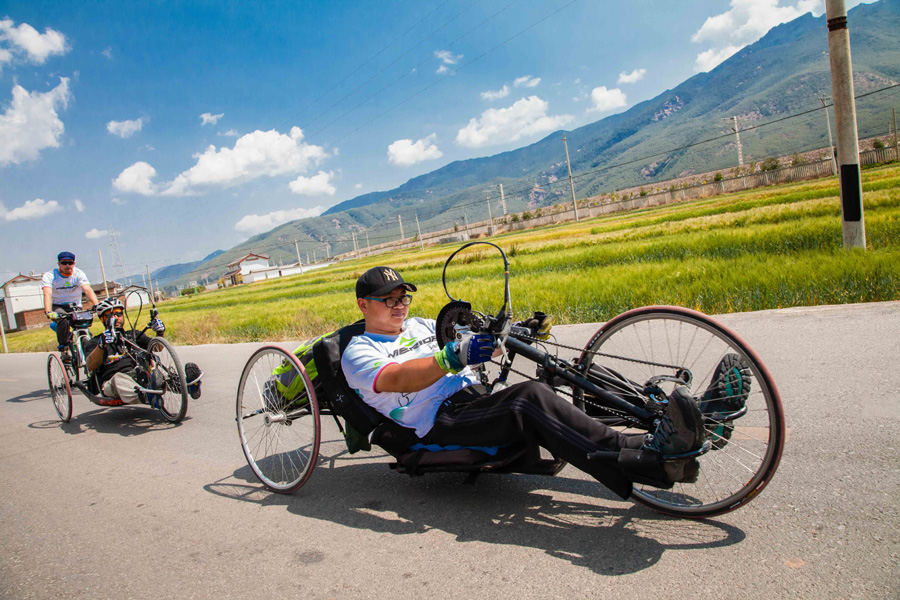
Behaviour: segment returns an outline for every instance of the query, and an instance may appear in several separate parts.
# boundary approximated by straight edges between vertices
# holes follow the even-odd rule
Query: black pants
[[[70,340],[70,321],[66,318],[61,318],[56,321],[56,333],[59,346],[64,346],[68,344]],[[52,311],[60,313],[58,314],[69,313],[80,308],[71,304],[62,304],[64,305],[52,304]]]
[[[483,389],[467,388],[449,398],[440,408],[433,428],[423,439],[423,443],[440,445],[491,446],[527,442],[543,447],[556,457],[589,474],[623,498],[630,497],[632,483],[622,473],[613,460],[588,460],[587,455],[595,450],[619,450],[623,448],[638,448],[643,444],[644,436],[627,436],[593,419],[553,392],[549,386],[536,382],[524,382],[492,394],[483,393]]]

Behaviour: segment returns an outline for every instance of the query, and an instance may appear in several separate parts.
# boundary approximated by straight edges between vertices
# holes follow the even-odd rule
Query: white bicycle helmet
[[[121,301],[117,298],[108,298],[99,302],[96,306],[96,311],[98,315],[103,316],[107,312],[115,308],[119,308],[124,310],[124,306]]]

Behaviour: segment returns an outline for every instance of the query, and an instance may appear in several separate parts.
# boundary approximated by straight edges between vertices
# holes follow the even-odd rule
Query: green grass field
[[[495,236],[489,240],[506,250],[511,264],[511,289],[515,316],[523,317],[538,309],[554,316],[556,324],[602,321],[630,308],[654,304],[675,304],[713,314],[799,306],[900,300],[900,166],[895,164],[866,169],[863,175],[867,252],[843,250],[837,179],[833,178],[754,190],[539,229]],[[172,300],[158,305],[171,339],[178,344],[302,340],[359,319],[354,292],[355,279],[368,268],[384,263],[394,267],[419,287],[410,314],[434,318],[447,299],[440,282],[444,261],[461,243],[348,261],[306,274]],[[478,245],[460,254],[448,272],[450,294],[471,302],[476,309],[493,313],[502,301],[502,263],[496,250]],[[8,335],[10,351],[46,351],[54,349],[55,339],[48,329]]]

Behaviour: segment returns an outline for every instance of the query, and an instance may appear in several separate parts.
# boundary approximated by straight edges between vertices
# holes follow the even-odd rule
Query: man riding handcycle
[[[672,307],[650,307],[627,312],[606,323],[576,359],[567,361],[540,349],[549,345],[566,346],[542,340],[549,333],[543,315],[512,325],[510,318],[508,283],[504,307],[496,316],[477,314],[468,304],[453,299],[434,320],[407,317],[415,287],[389,267],[378,267],[367,272],[357,280],[357,304],[365,320],[300,347],[300,359],[274,348],[261,348],[245,367],[238,394],[238,426],[245,455],[256,476],[273,491],[290,492],[304,484],[315,465],[320,438],[319,413],[334,415],[350,446],[378,444],[398,460],[392,467],[415,476],[430,471],[557,473],[566,461],[603,483],[622,498],[630,497],[669,514],[692,517],[718,515],[743,505],[767,484],[779,462],[784,437],[783,415],[776,388],[758,357],[737,336],[698,312]],[[535,380],[504,387],[516,355],[538,363]],[[492,387],[480,364],[497,361],[501,373]],[[539,448],[547,449],[554,459],[540,459]]]
[[[75,386],[93,403],[102,406],[118,406],[126,404],[146,404],[158,409],[169,422],[180,422],[186,414],[188,394],[195,399],[199,397],[202,374],[195,363],[182,364],[173,347],[164,337],[165,327],[154,306],[151,310],[151,322],[142,329],[125,329],[125,307],[118,298],[107,298],[96,305],[95,310],[106,328],[99,334],[90,338],[89,328],[92,321],[91,313],[76,313],[76,334],[73,340],[71,354],[77,359],[72,363],[63,364],[54,353],[48,358],[48,376],[55,407],[61,419],[66,423],[71,417],[71,386]],[[85,379],[79,380],[78,369],[82,361],[79,357],[83,357]],[[153,330],[155,337],[146,335],[147,330]]]

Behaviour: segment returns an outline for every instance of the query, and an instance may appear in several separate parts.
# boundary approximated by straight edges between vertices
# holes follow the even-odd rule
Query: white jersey
[[[419,437],[425,436],[432,428],[439,408],[443,401],[457,392],[479,381],[468,367],[458,374],[448,374],[430,386],[415,393],[375,392],[375,384],[383,369],[389,364],[396,363],[400,364],[412,359],[432,356],[440,350],[436,340],[434,319],[410,318],[405,321],[400,335],[382,335],[367,332],[352,339],[342,355],[341,366],[350,387],[357,391],[364,401],[384,415],[404,426],[413,428]]]
[[[51,288],[52,292],[52,304],[74,304],[80,307],[82,304],[82,286],[90,283],[85,273],[76,267],[71,276],[67,277],[62,276],[57,268],[43,274],[42,279],[42,288]]]

